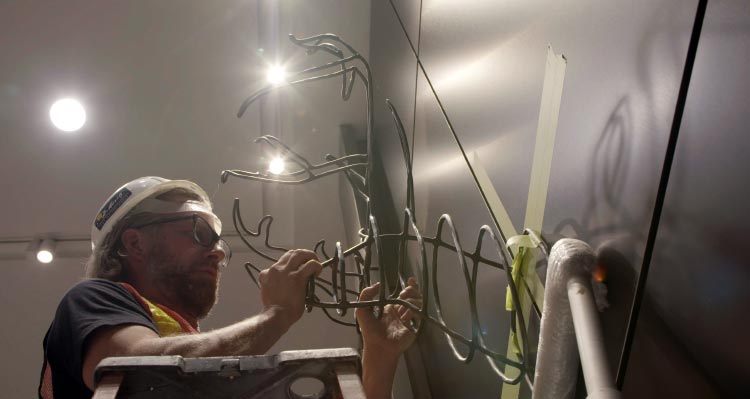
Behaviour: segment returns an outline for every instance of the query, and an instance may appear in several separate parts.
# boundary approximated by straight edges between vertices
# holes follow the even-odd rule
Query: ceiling
[[[336,188],[336,178],[319,182],[320,187],[294,190],[232,179],[222,186],[219,177],[223,169],[264,170],[267,166],[264,151],[252,141],[261,134],[274,134],[316,162],[327,152],[337,153],[339,123],[362,124],[363,104],[356,92],[352,102],[341,103],[336,82],[324,82],[298,89],[291,89],[252,108],[241,120],[235,115],[242,100],[264,85],[267,66],[279,61],[292,70],[319,62],[324,58],[307,57],[284,38],[289,31],[302,36],[330,32],[339,34],[367,54],[369,39],[369,2],[330,0],[311,2],[230,0],[218,4],[204,1],[112,2],[73,0],[64,2],[46,1],[3,1],[0,5],[0,175],[4,194],[1,208],[0,243],[18,242],[49,235],[86,242],[93,217],[108,196],[119,186],[139,176],[153,175],[197,181],[211,195],[219,214],[227,225],[234,196],[243,198],[243,212],[251,225],[265,212],[284,212],[274,234],[288,245],[309,246],[308,232],[334,236],[342,230],[320,231],[322,221],[340,215],[340,210],[310,197]],[[77,97],[86,107],[87,123],[80,131],[68,133],[55,129],[48,116],[50,104],[61,97]],[[316,217],[308,217],[312,208]]]

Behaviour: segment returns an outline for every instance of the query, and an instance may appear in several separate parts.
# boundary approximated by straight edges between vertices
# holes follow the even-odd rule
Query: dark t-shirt
[[[86,347],[87,339],[100,327],[128,324],[142,325],[150,328],[158,334],[158,330],[151,318],[133,295],[118,283],[100,279],[85,280],[72,287],[60,302],[54,319],[44,339],[43,343],[45,358],[51,369],[54,398],[91,398],[93,393],[85,384],[82,377],[83,351]],[[41,376],[44,377],[44,365]],[[40,390],[42,385],[40,380]]]

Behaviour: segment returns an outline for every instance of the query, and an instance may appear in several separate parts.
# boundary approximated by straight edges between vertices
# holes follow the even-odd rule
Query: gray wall
[[[383,102],[389,97],[401,114],[412,144],[418,225],[424,234],[434,235],[438,216],[450,212],[466,247],[473,247],[479,226],[493,223],[453,134],[468,153],[477,152],[516,229],[523,228],[548,45],[568,58],[542,232],[548,243],[565,236],[583,239],[599,251],[599,262],[607,271],[610,308],[601,315],[611,367],[617,370],[632,299],[642,262],[695,14],[697,2],[673,1],[563,2],[537,1],[459,2],[433,0],[414,1],[373,1],[370,50],[374,73],[376,121],[375,141],[392,199],[388,211],[398,214],[405,204],[405,172],[392,122]],[[647,285],[623,390],[626,397],[652,398],[671,397],[698,398],[747,396],[750,377],[747,342],[749,296],[743,287],[750,281],[748,260],[739,253],[748,236],[747,179],[750,163],[745,156],[750,142],[747,136],[749,79],[745,70],[748,62],[750,11],[747,1],[711,1],[708,7]],[[433,398],[499,397],[503,386],[481,357],[465,366],[453,357],[441,333],[428,328],[418,344]],[[480,316],[490,348],[505,353],[509,323],[503,307],[506,282],[501,272],[482,270],[478,288]],[[448,325],[467,335],[470,328],[465,286],[455,258],[441,252],[439,283]]]

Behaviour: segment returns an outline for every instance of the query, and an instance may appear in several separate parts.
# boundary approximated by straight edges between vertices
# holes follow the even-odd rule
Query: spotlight
[[[70,132],[78,130],[86,123],[86,113],[81,103],[73,99],[65,98],[55,102],[50,109],[50,118],[53,124],[59,129],[66,132]]]
[[[268,171],[273,174],[277,175],[283,173],[285,169],[285,164],[284,160],[280,157],[275,157],[269,164],[269,166]]]
[[[41,241],[41,242],[38,248],[36,255],[37,260],[42,263],[50,263],[54,259],[54,255],[55,241],[51,239],[45,239]]]
[[[284,68],[280,65],[276,65],[269,68],[266,75],[268,82],[274,85],[283,84],[286,80],[286,72]]]

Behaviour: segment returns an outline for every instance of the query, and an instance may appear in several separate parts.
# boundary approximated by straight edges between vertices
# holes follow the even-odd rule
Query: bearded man
[[[221,220],[213,213],[210,201],[204,190],[194,183],[182,180],[169,180],[158,177],[143,177],[125,184],[107,200],[95,218],[92,228],[92,254],[87,263],[86,280],[71,288],[61,301],[43,344],[45,360],[39,387],[39,398],[91,398],[94,390],[94,369],[103,358],[116,356],[180,355],[184,357],[262,355],[303,315],[307,280],[321,272],[322,267],[314,253],[307,250],[289,250],[273,265],[259,275],[263,309],[259,314],[229,326],[209,332],[200,332],[199,321],[207,315],[216,302],[221,270],[230,261],[231,249],[221,237]],[[416,315],[405,307],[388,305],[384,317],[377,320],[369,309],[361,308],[354,311],[363,333],[364,350],[362,355],[363,387],[369,398],[389,398],[398,358],[415,339],[406,325]],[[399,297],[419,306],[422,299],[412,278]],[[374,299],[380,290],[376,284],[361,291],[360,300]]]

